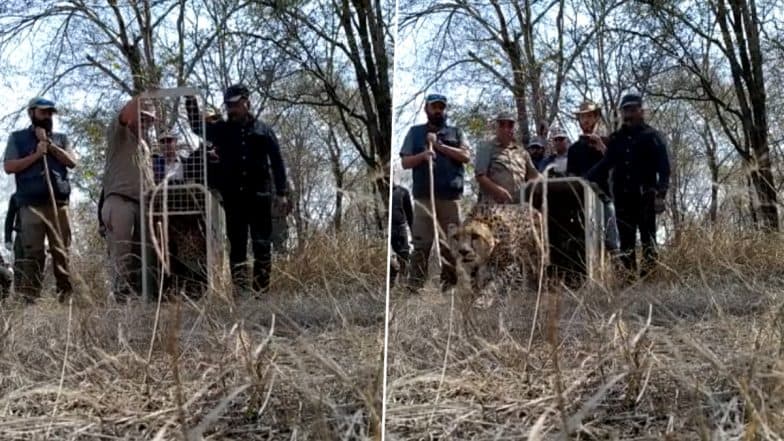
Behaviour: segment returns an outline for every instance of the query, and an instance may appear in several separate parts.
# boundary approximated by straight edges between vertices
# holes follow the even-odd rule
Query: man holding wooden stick
[[[460,221],[459,201],[463,195],[464,183],[464,165],[470,161],[469,145],[461,129],[446,124],[446,115],[447,97],[437,94],[431,94],[426,97],[425,110],[428,123],[411,127],[406,136],[400,153],[403,169],[412,169],[413,176],[414,220],[412,231],[414,248],[409,280],[410,288],[415,291],[423,287],[426,278],[430,251],[436,237],[436,252],[441,254],[441,289],[445,291],[457,283],[457,276],[454,257],[447,247],[445,237],[450,225],[459,225]]]
[[[45,240],[48,240],[52,255],[58,300],[62,302],[69,298],[73,290],[70,278],[68,255],[71,239],[68,211],[70,188],[67,170],[76,167],[76,159],[70,150],[67,135],[60,133],[54,133],[52,117],[57,111],[54,102],[37,96],[30,101],[27,109],[33,125],[25,129],[13,132],[9,138],[4,158],[4,168],[7,173],[15,175],[19,231],[18,235],[19,245],[15,250],[14,270],[19,273],[19,284],[15,290],[26,302],[32,303],[40,296],[45,260]]]

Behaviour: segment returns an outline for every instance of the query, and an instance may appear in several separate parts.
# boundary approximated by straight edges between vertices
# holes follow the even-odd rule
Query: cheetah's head
[[[487,224],[478,220],[471,220],[458,227],[452,233],[450,239],[452,248],[456,253],[458,259],[469,271],[482,265],[488,260],[497,242],[491,229]]]

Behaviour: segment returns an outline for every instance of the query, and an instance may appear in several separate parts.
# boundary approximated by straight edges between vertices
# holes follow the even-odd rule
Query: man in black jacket
[[[250,231],[254,259],[252,289],[257,292],[268,291],[271,267],[272,193],[274,180],[275,204],[288,210],[286,171],[277,139],[272,129],[252,115],[250,111],[249,90],[243,85],[233,85],[225,90],[224,101],[228,115],[228,120],[219,119],[204,123],[206,133],[201,133],[199,110],[195,97],[187,97],[186,102],[191,128],[215,146],[216,170],[220,177],[218,184],[225,212],[227,234],[230,246],[230,261],[232,269],[232,278],[236,289],[242,292],[249,288],[247,280],[247,250],[248,232]]]
[[[636,273],[637,269],[635,249],[637,231],[639,228],[643,251],[643,262],[640,274],[642,278],[653,269],[657,257],[655,247],[656,222],[655,215],[663,212],[665,198],[669,183],[670,167],[666,143],[663,137],[657,130],[645,123],[641,96],[634,94],[628,94],[623,97],[620,105],[624,123],[621,128],[610,135],[606,153],[603,159],[586,173],[586,178],[597,183],[613,168],[613,190],[617,212],[618,225],[622,255],[621,260],[630,272]]]
[[[413,227],[413,209],[409,191],[404,187],[394,183],[392,196],[391,227],[390,244],[395,255],[391,256],[397,263],[391,266],[389,275],[390,279],[390,288],[394,285],[397,275],[400,274],[405,278],[410,253],[409,232]]]

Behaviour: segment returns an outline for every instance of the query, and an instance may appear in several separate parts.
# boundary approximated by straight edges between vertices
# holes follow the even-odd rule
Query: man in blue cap
[[[640,276],[644,277],[655,268],[657,255],[655,247],[656,215],[663,213],[665,206],[665,197],[669,186],[670,166],[666,143],[662,134],[645,122],[641,96],[636,94],[627,94],[622,99],[620,104],[623,121],[622,127],[610,135],[604,157],[586,173],[585,177],[594,182],[600,182],[606,177],[609,170],[613,169],[613,185],[612,190],[615,200],[621,251],[621,260],[631,275],[636,274],[637,268],[635,248],[637,232],[639,229],[643,252]]]
[[[435,216],[440,230],[438,234],[443,261],[441,275],[441,287],[444,291],[457,283],[457,275],[454,257],[448,248],[445,237],[450,225],[459,225],[461,220],[459,204],[464,188],[464,165],[470,161],[469,144],[462,130],[447,124],[447,98],[439,94],[431,94],[426,97],[425,112],[427,116],[427,123],[411,127],[406,135],[400,152],[403,169],[412,169],[413,179],[412,193],[415,200],[414,212],[412,265],[410,271],[409,283],[412,290],[417,290],[424,285],[428,264],[428,259],[435,235],[430,200],[430,170],[428,162],[433,160],[433,173]],[[427,148],[428,134],[434,134],[436,139],[432,151]]]
[[[215,146],[216,169],[220,176],[219,187],[225,212],[227,234],[230,246],[230,260],[234,285],[238,293],[248,292],[251,288],[256,293],[268,291],[271,271],[271,243],[273,203],[286,215],[292,210],[288,198],[288,189],[286,171],[277,137],[272,129],[252,115],[248,89],[240,83],[227,88],[224,94],[224,102],[229,120],[218,119],[205,123],[205,133],[201,134],[200,113],[195,97],[186,97],[186,107],[192,129]],[[247,245],[249,232],[251,237],[253,257],[253,273],[252,284],[247,281]]]
[[[19,285],[15,290],[27,303],[33,303],[40,294],[42,288],[43,270],[45,262],[45,239],[50,244],[58,298],[62,303],[72,294],[68,257],[71,235],[67,209],[71,190],[67,170],[76,167],[76,158],[70,150],[69,141],[65,134],[53,132],[53,114],[57,112],[54,102],[38,96],[29,101],[27,108],[32,124],[28,128],[11,133],[4,156],[4,168],[7,173],[15,175],[17,203],[19,207],[18,216],[19,231],[18,235],[20,255],[15,255],[14,270],[19,273]]]

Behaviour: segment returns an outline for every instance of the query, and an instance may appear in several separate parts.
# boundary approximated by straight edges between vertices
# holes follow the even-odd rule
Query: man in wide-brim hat
[[[569,148],[567,164],[567,175],[582,176],[603,159],[607,149],[603,138],[595,132],[601,118],[601,107],[592,101],[583,101],[573,113],[579,124],[581,131],[581,135]],[[596,178],[596,184],[604,204],[605,232],[605,245],[608,251],[613,255],[617,254],[619,247],[617,225],[615,215],[615,209],[609,184],[609,174],[605,173]]]

